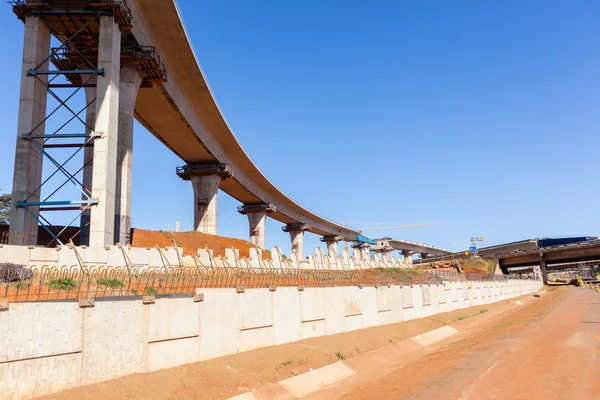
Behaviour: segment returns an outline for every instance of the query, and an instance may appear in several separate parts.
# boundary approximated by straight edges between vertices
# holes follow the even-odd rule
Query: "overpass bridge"
[[[435,256],[448,256],[452,254],[451,251],[422,243],[418,243],[404,240],[398,240],[387,237],[385,238],[377,239],[375,240],[377,244],[370,249],[377,254],[379,254],[384,258],[389,258],[392,251],[398,250],[407,259],[411,259],[412,254],[419,254],[422,259],[428,259]]]
[[[330,251],[335,251],[339,240],[354,241],[360,232],[324,218],[306,209],[279,190],[255,165],[238,142],[217,105],[194,52],[175,0],[15,0],[11,2],[15,13],[25,24],[17,146],[13,184],[13,199],[10,235],[12,244],[37,244],[37,225],[41,223],[50,233],[50,212],[70,210],[81,220],[80,243],[101,247],[119,242],[127,245],[131,226],[131,168],[134,118],[186,163],[175,171],[179,177],[192,183],[193,192],[194,228],[204,233],[217,234],[218,189],[222,190],[243,204],[237,210],[248,217],[250,240],[259,247],[265,248],[265,225],[267,216],[286,224],[282,229],[290,234],[293,252],[303,258],[303,238],[306,231],[320,235]],[[82,130],[75,136],[59,129],[51,133],[45,132],[44,125],[53,111],[47,109],[46,98],[49,93],[73,114],[67,122],[81,122]],[[84,152],[84,164],[77,172],[69,171],[49,155],[52,146]],[[58,172],[66,177],[66,182],[48,197],[41,198],[43,160],[55,166]],[[60,97],[59,92],[66,89],[85,92],[85,108],[78,111],[67,107],[68,93]],[[73,185],[81,194],[81,198],[59,198],[63,185]],[[49,49],[53,36],[62,44],[58,49]],[[72,141],[76,138],[83,138],[83,143]]]

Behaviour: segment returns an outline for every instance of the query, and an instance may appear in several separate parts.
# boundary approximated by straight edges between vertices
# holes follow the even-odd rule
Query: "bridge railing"
[[[197,288],[267,288],[296,286],[302,287],[371,286],[381,285],[439,283],[447,278],[410,269],[388,268],[379,268],[363,270],[329,270],[277,269],[186,267],[123,267],[89,266],[84,268],[78,267],[61,267],[47,266],[26,268],[12,264],[0,265],[0,299],[10,302],[39,301],[98,297],[185,294],[194,294]]]

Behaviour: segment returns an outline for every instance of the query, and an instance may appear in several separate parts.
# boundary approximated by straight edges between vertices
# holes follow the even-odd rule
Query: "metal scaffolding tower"
[[[41,153],[44,167],[51,166],[41,183],[27,198],[14,198],[17,207],[23,208],[30,213],[50,236],[50,240],[43,244],[47,246],[67,242],[77,237],[82,230],[68,228],[92,207],[98,204],[91,189],[91,183],[83,179],[84,169],[93,167],[93,148],[95,139],[101,136],[86,119],[87,111],[96,112],[96,77],[104,75],[104,70],[98,67],[99,23],[100,16],[113,16],[122,31],[121,60],[131,60],[137,64],[143,79],[142,88],[166,80],[166,69],[152,46],[140,46],[131,33],[131,12],[124,1],[110,0],[44,0],[16,0],[10,2],[16,15],[24,22],[29,17],[39,17],[50,29],[52,46],[46,60],[26,72],[27,79],[35,79],[45,86],[48,99],[56,105],[47,108],[45,118],[28,133],[16,139],[30,141],[33,147]],[[58,212],[71,212],[62,216],[63,226],[58,226],[51,216]],[[81,97],[88,88],[87,98],[81,108]],[[31,201],[34,195],[39,197],[39,201]]]

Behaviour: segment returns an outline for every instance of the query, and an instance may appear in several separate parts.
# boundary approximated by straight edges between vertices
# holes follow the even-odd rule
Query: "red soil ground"
[[[192,254],[196,255],[198,249],[208,248],[214,251],[214,256],[224,256],[226,248],[232,248],[239,249],[241,257],[249,257],[249,249],[254,247],[250,242],[243,240],[207,234],[193,231],[185,232],[172,232],[154,231],[136,228],[132,229],[131,241],[133,247],[153,247],[157,245],[161,247],[174,246],[173,239],[178,247],[183,247],[184,254]],[[262,255],[263,259],[270,259],[270,252],[263,250]]]

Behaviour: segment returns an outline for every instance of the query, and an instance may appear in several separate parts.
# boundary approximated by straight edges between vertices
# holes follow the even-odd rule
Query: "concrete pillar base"
[[[370,251],[371,245],[368,243],[356,243],[351,246],[353,247],[355,256],[359,255],[358,256],[358,258],[362,260],[366,260],[370,259]]]
[[[233,176],[227,164],[213,163],[206,164],[190,164],[177,168],[177,173],[182,179],[191,181],[194,195],[194,229],[199,232],[216,235],[218,234],[217,209],[218,191],[221,180]]]
[[[413,264],[413,260],[412,257],[413,253],[412,251],[404,250],[403,249],[402,254],[404,258],[404,263],[408,265],[412,265]]]
[[[328,256],[331,256],[338,255],[338,242],[344,239],[342,236],[333,235],[329,235],[320,238],[320,241],[326,243],[328,252]]]
[[[292,223],[287,225],[281,228],[285,232],[289,232],[290,234],[292,245],[292,251],[300,260],[304,260],[304,245],[303,240],[305,231],[310,231],[311,227],[307,224],[301,223]]]
[[[261,249],[266,249],[266,238],[265,234],[266,220],[267,215],[276,211],[275,205],[260,203],[258,204],[248,204],[238,207],[238,211],[240,214],[247,215],[249,223],[250,242]]]

